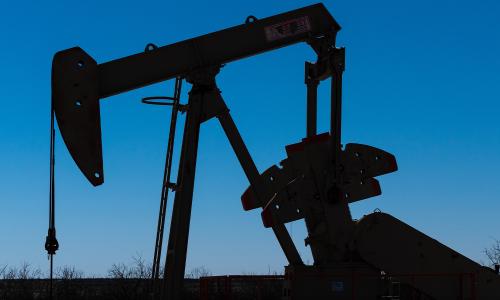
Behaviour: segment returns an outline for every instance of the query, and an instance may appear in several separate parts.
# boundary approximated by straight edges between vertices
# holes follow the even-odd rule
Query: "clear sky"
[[[343,28],[338,36],[338,45],[345,46],[347,53],[344,81],[343,142],[357,142],[379,147],[396,155],[400,171],[380,178],[383,195],[351,206],[354,217],[359,217],[379,208],[475,260],[484,260],[483,249],[500,237],[500,173],[500,96],[500,5],[498,1],[393,1],[326,1],[325,5]],[[100,63],[143,51],[148,42],[164,45],[243,23],[248,14],[264,17],[315,3],[311,1],[125,1],[5,1],[0,12],[0,141],[0,264],[18,265],[25,261],[45,269],[48,264],[43,246],[48,222],[50,68],[54,52],[79,45]],[[130,262],[132,256],[139,254],[149,261],[152,257],[170,111],[166,108],[140,105],[140,97],[172,93],[173,81],[108,98],[101,103],[105,182],[101,187],[93,188],[79,172],[58,135],[56,149],[57,212],[56,223],[60,249],[55,258],[56,266],[73,265],[89,274],[104,275],[112,263]],[[187,268],[204,266],[216,274],[281,271],[286,261],[271,230],[263,228],[259,211],[244,212],[239,199],[248,183],[217,121],[212,119],[202,127]],[[284,146],[298,141],[305,135],[305,90],[303,74],[304,60],[314,60],[313,52],[305,45],[297,45],[226,65],[218,77],[219,86],[254,160],[261,171],[285,158]],[[320,88],[319,130],[328,131],[328,84]],[[297,222],[288,226],[305,261],[311,262],[309,248],[303,248],[304,224]]]

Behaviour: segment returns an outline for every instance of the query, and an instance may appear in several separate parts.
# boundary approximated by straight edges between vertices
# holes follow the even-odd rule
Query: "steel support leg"
[[[195,175],[198,144],[200,127],[201,123],[213,117],[217,116],[240,163],[250,183],[256,190],[256,195],[261,194],[259,173],[243,141],[215,84],[215,79],[218,69],[206,73],[194,74],[193,87],[189,95],[187,116],[184,131],[179,169],[177,178],[178,186],[175,196],[168,245],[164,277],[165,283],[161,293],[161,299],[172,300],[178,300],[182,299],[183,284],[186,259]],[[299,254],[285,226],[281,224],[272,228],[290,264],[295,265],[303,264]],[[196,84],[197,80],[203,84]]]
[[[190,222],[196,165],[199,135],[204,97],[204,91],[195,85],[190,93],[188,103],[188,110],[184,130],[180,162],[177,180],[178,188],[175,195],[166,259],[166,263],[164,277],[165,283],[161,295],[161,299],[174,300],[180,300],[182,295]]]
[[[217,114],[217,117],[245,173],[253,189],[256,196],[260,199],[261,192],[260,175],[236,126],[219,92],[217,93],[213,103],[219,107],[225,108],[221,112]],[[285,255],[290,265],[302,265],[303,262],[284,224],[276,224],[272,228]],[[263,206],[268,203],[262,203]]]

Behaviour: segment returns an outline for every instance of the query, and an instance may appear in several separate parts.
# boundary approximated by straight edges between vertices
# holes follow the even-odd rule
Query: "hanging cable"
[[[50,170],[49,193],[49,224],[48,233],[46,237],[45,246],[45,250],[47,251],[50,262],[50,269],[49,273],[50,277],[49,290],[49,299],[52,300],[53,298],[53,256],[59,248],[58,242],[56,238],[55,219],[55,172],[54,168],[55,166],[55,133],[54,114],[54,110],[53,103],[51,103],[51,113],[50,136]]]

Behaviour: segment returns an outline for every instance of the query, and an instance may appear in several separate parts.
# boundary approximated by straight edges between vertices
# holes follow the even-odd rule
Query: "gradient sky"
[[[407,1],[386,1],[326,1],[325,5],[343,28],[338,35],[338,45],[347,47],[346,70],[344,78],[343,142],[358,142],[381,148],[396,155],[400,171],[380,178],[383,195],[350,206],[356,219],[378,208],[389,213],[476,261],[484,260],[483,249],[500,237],[500,156],[500,21],[499,1]],[[315,3],[311,1],[121,1],[11,1],[3,3],[0,13],[0,129],[0,264],[18,265],[25,261],[46,270],[48,265],[44,244],[48,221],[50,69],[54,52],[79,45],[100,63],[143,51],[148,42],[164,45],[243,23],[247,15],[264,17]],[[140,104],[140,97],[172,93],[173,81],[108,98],[101,102],[105,184],[93,188],[79,172],[58,135],[56,147],[57,234],[61,246],[55,258],[56,266],[73,265],[89,274],[104,275],[113,263],[130,262],[133,255],[140,255],[150,262],[152,258],[170,112],[168,108]],[[216,274],[261,273],[281,271],[286,261],[271,230],[263,228],[259,211],[243,212],[239,198],[248,183],[217,121],[211,120],[202,126],[187,265],[187,269],[204,266]],[[303,74],[304,60],[315,60],[312,50],[302,44],[228,64],[218,77],[219,86],[253,158],[261,171],[285,158],[284,146],[298,141],[305,135],[305,90]],[[319,132],[328,130],[328,83],[320,88]],[[312,262],[309,250],[302,245],[305,232],[303,221],[288,226],[305,261]],[[189,88],[185,85],[183,102]]]

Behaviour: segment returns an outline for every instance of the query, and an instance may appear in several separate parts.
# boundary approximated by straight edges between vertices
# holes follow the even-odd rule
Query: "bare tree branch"
[[[56,277],[57,278],[65,280],[80,279],[84,277],[84,272],[80,270],[78,270],[73,266],[69,266],[65,265],[65,266],[57,268],[55,273]]]
[[[204,266],[200,266],[192,269],[188,272],[186,273],[185,277],[191,279],[198,279],[201,277],[205,277],[213,275],[211,274],[213,273]]]
[[[132,257],[133,262],[131,266],[128,266],[123,263],[115,264],[108,270],[108,276],[112,278],[121,279],[147,279],[151,278],[152,272],[152,265],[148,263],[143,259],[141,255],[137,254]]]
[[[484,252],[488,259],[491,267],[493,267],[496,265],[500,265],[500,240],[495,240],[494,244],[489,248],[485,248]]]
[[[5,274],[8,266],[6,265],[2,266],[0,266],[0,278],[4,279],[5,278]]]

